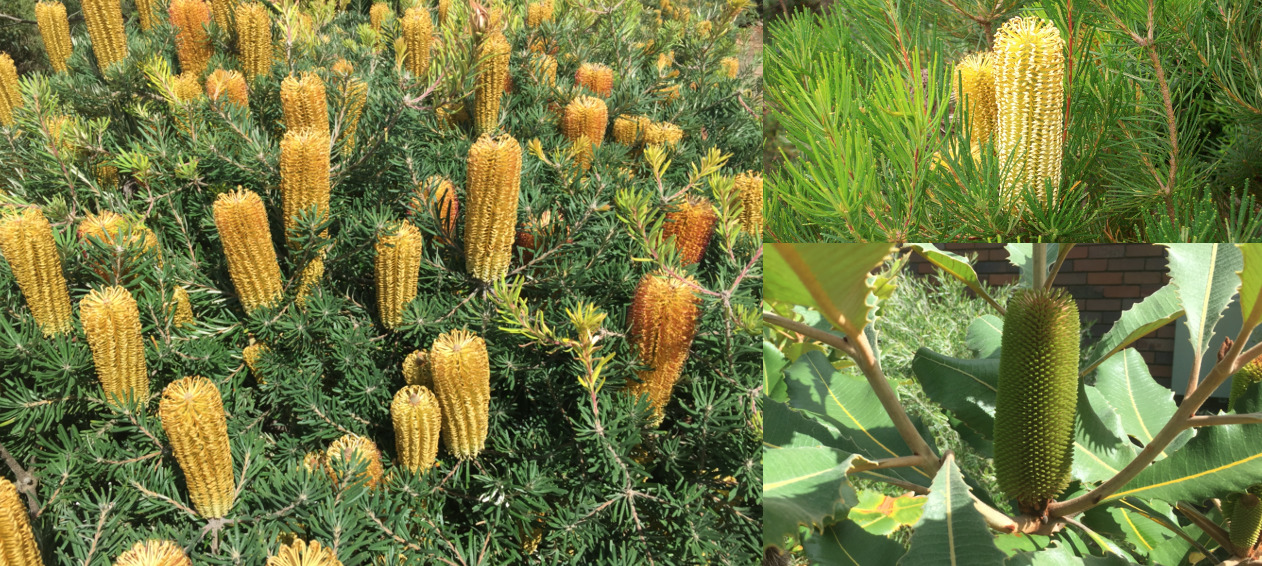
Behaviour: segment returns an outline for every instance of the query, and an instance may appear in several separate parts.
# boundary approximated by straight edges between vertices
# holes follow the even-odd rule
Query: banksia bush
[[[382,467],[379,450],[373,440],[354,434],[346,434],[332,443],[327,450],[325,461],[326,471],[335,483],[363,483],[369,487],[376,487],[381,480],[384,472]],[[364,468],[355,477],[347,478],[341,474],[355,467]]]
[[[121,404],[130,401],[143,406],[148,398],[150,389],[145,360],[145,351],[138,308],[135,300],[127,289],[116,285],[103,289],[90,291],[79,303],[81,320],[88,343],[91,349],[96,371],[108,402]]]
[[[480,62],[475,89],[475,111],[474,116],[476,132],[481,133],[492,132],[499,123],[500,103],[503,93],[503,86],[508,76],[509,61],[511,48],[502,33],[491,33],[484,37],[478,47],[477,57]]]
[[[394,396],[390,409],[394,427],[396,446],[402,465],[413,472],[424,472],[433,466],[437,453],[442,421],[438,401],[428,388],[420,385],[410,385],[399,390]]]
[[[200,376],[191,376],[176,380],[165,388],[160,404],[159,414],[173,454],[185,476],[190,497],[196,510],[203,517],[209,519],[224,517],[233,505],[234,489],[233,462],[229,444],[224,408],[219,390],[211,380]]]
[[[305,128],[296,130],[288,130],[281,142],[281,154],[280,165],[282,201],[287,241],[291,242],[300,212],[313,207],[320,218],[327,218],[329,209],[330,189],[329,164],[330,144],[328,132],[316,129]]]
[[[42,211],[37,208],[27,208],[18,212],[7,212],[0,208],[0,252],[8,263],[31,313],[46,337],[71,331],[71,306],[66,283],[62,270],[61,258],[53,236],[52,229]]]
[[[762,235],[763,181],[761,173],[749,171],[737,175],[734,182],[742,205],[742,210],[740,219],[743,230],[760,240]]]
[[[381,236],[375,246],[376,254],[375,268],[378,312],[384,326],[389,329],[395,329],[401,324],[403,308],[416,296],[418,277],[422,254],[422,235],[411,223],[403,221],[392,234]]]
[[[569,140],[576,140],[585,136],[598,147],[603,141],[608,122],[608,114],[605,102],[601,99],[589,96],[580,96],[568,104],[565,108],[562,120],[562,131]]]
[[[435,391],[441,409],[442,423],[442,435],[444,444],[455,457],[461,460],[476,458],[483,450],[488,431],[488,417],[490,397],[489,372],[489,362],[485,343],[482,338],[466,330],[455,330],[437,337],[431,349],[429,359]]]
[[[585,88],[598,97],[607,98],[612,93],[613,77],[613,70],[606,66],[596,63],[583,63],[576,72],[575,81],[577,85]]]
[[[199,74],[204,71],[213,52],[210,38],[206,27],[211,22],[210,7],[204,0],[171,0],[169,8],[170,22],[176,29],[176,43],[181,72]]]
[[[467,273],[482,281],[491,282],[504,277],[508,270],[515,231],[520,185],[522,151],[516,139],[507,135],[494,138],[484,135],[469,150],[468,162],[467,201],[464,241]]]
[[[343,566],[332,549],[321,545],[318,541],[313,540],[308,543],[300,539],[295,539],[292,543],[279,547],[276,554],[267,560],[267,566]]]
[[[121,9],[119,0],[87,0],[81,4],[84,19],[90,35],[91,43],[98,65],[103,72],[114,64],[121,61],[127,57],[128,52]]]
[[[236,7],[235,14],[238,47],[242,71],[246,77],[252,80],[259,76],[265,76],[270,73],[272,52],[272,42],[270,28],[270,16],[266,7],[257,2],[241,3]]]
[[[170,540],[145,540],[137,543],[115,560],[114,566],[193,566],[181,546]]]
[[[27,506],[18,493],[14,484],[6,478],[0,476],[0,558],[6,566],[41,566],[43,563],[29,523]]]
[[[633,395],[647,394],[654,413],[654,425],[660,424],[664,417],[664,409],[670,400],[672,391],[680,376],[695,336],[698,313],[698,300],[692,288],[694,281],[678,279],[663,273],[650,273],[642,277],[636,289],[629,313],[630,332],[636,353],[641,361],[648,368],[637,373],[638,381],[628,383],[628,391]]]
[[[59,73],[63,73],[67,71],[66,61],[70,56],[72,49],[69,27],[65,6],[59,1],[40,1],[35,4],[35,14],[41,36],[52,68]]]
[[[214,219],[224,250],[230,274],[243,308],[248,313],[259,307],[273,304],[280,298],[282,291],[281,276],[267,223],[267,216],[262,201],[257,194],[250,191],[238,190],[221,194],[214,203]]]
[[[996,35],[994,58],[997,119],[996,150],[1002,159],[1015,154],[1015,160],[1005,179],[1005,191],[1010,198],[1025,186],[1033,184],[1041,199],[1056,201],[1056,190],[1060,183],[1063,142],[1064,92],[1064,44],[1059,31],[1051,22],[1037,18],[1015,18],[1006,22]],[[1044,181],[1050,181],[1052,195],[1044,195]]]
[[[674,246],[679,250],[681,262],[686,265],[698,262],[703,257],[713,235],[717,216],[713,206],[707,199],[690,197],[666,214],[666,221],[663,226],[663,238],[674,237]]]
[[[14,110],[22,106],[22,102],[16,70],[13,60],[6,53],[0,53],[0,124],[10,126],[14,124]]]
[[[416,77],[422,79],[426,76],[430,64],[433,23],[428,9],[424,7],[416,7],[406,9],[401,22],[403,38],[406,44],[406,68]]]
[[[412,386],[422,386],[428,389],[433,389],[433,381],[431,369],[429,365],[429,354],[428,350],[414,350],[403,361],[401,370],[407,385]]]
[[[226,102],[230,102],[248,110],[249,105],[248,98],[248,91],[244,76],[240,72],[233,70],[217,69],[206,77],[206,94],[213,101],[218,101],[222,98]]]

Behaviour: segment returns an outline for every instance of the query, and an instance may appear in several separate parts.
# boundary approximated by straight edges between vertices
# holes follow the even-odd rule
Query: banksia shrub
[[[737,175],[734,182],[742,206],[742,210],[740,218],[742,229],[760,241],[762,235],[763,185],[762,175],[757,172],[749,171]]]
[[[597,96],[604,98],[609,97],[612,91],[613,79],[613,70],[606,66],[596,63],[583,63],[576,72],[575,81],[577,85],[585,88]]]
[[[30,526],[27,505],[19,495],[15,485],[5,477],[0,477],[0,562],[7,566],[41,566],[43,563]]]
[[[1012,156],[1013,162],[1004,180],[1003,191],[1006,199],[1015,199],[1023,187],[1033,184],[1040,198],[1047,202],[1056,201],[1055,191],[1060,183],[1063,142],[1064,96],[1064,46],[1058,29],[1049,21],[1037,18],[1014,18],[1003,25],[995,37],[993,62],[997,113],[997,135],[996,150],[1000,159],[1005,160]],[[1052,195],[1044,195],[1044,181],[1050,181]]]
[[[376,487],[382,478],[383,474],[379,451],[373,440],[354,434],[346,434],[333,442],[326,451],[325,465],[327,472],[334,482],[364,483],[369,487]],[[363,467],[362,471],[352,478],[345,478],[341,475],[351,467]]]
[[[138,542],[115,560],[114,566],[193,566],[181,546],[170,540],[148,540]]]
[[[129,291],[118,285],[99,290],[94,289],[80,300],[80,317],[92,355],[97,374],[104,390],[107,402],[122,404],[130,399],[141,406],[147,401],[150,389],[145,360],[145,353],[137,304]]]
[[[454,330],[438,337],[434,342],[430,352],[429,360],[436,394],[441,407],[443,440],[449,451],[460,460],[476,458],[483,449],[487,433],[490,395],[489,378],[489,363],[485,343],[481,338],[466,330]]]
[[[390,406],[390,410],[395,432],[396,450],[403,465],[413,472],[424,472],[432,467],[436,458],[442,422],[438,401],[428,388],[418,385],[410,385],[401,389],[396,393]]]
[[[182,286],[176,286],[173,290],[172,303],[169,310],[172,312],[174,325],[178,327],[192,326],[195,322],[190,300],[186,289]]]
[[[244,76],[239,71],[218,69],[208,75],[206,81],[206,95],[213,101],[219,101],[222,97],[224,101],[236,104],[243,108],[248,109],[248,91]]]
[[[252,79],[269,74],[271,66],[272,46],[270,27],[270,16],[266,7],[257,2],[238,4],[235,13],[238,48],[242,71],[248,79]]]
[[[327,102],[324,82],[315,73],[303,72],[299,78],[291,75],[283,80],[281,86],[281,99],[286,132],[298,132],[305,129],[311,129],[324,135],[327,141],[329,126]]]
[[[1259,532],[1262,528],[1262,503],[1257,496],[1251,493],[1244,493],[1235,501],[1231,514],[1229,529],[1230,542],[1239,550],[1239,555],[1245,555],[1258,542]]]
[[[429,354],[428,350],[415,350],[407,356],[406,356],[402,364],[402,373],[405,379],[406,384],[410,386],[422,386],[429,389],[433,389],[433,381],[431,369],[429,365]]]
[[[429,211],[438,222],[440,231],[449,242],[454,236],[460,208],[455,185],[450,179],[435,175],[428,178],[419,184],[412,202],[413,208],[419,211]]]
[[[970,55],[956,65],[952,89],[953,98],[957,99],[957,108],[965,108],[970,120],[972,150],[975,155],[989,142],[994,133],[997,114],[995,99],[994,68],[989,54],[983,53]]]
[[[698,197],[690,197],[667,214],[663,229],[663,239],[673,237],[675,247],[679,250],[681,263],[686,265],[698,262],[703,257],[712,237],[717,219],[717,214],[709,200]]]
[[[403,221],[392,234],[381,236],[375,246],[376,253],[375,268],[378,311],[384,327],[394,330],[401,324],[403,308],[416,296],[423,240],[421,233],[410,222]]]
[[[629,383],[628,390],[632,395],[648,394],[649,402],[654,412],[654,426],[660,424],[664,417],[664,408],[669,402],[673,388],[679,379],[695,334],[699,302],[692,288],[695,283],[691,278],[687,282],[659,272],[644,275],[636,288],[629,314],[631,339],[637,355],[647,369],[637,372],[638,381]]]
[[[177,28],[176,37],[177,53],[181,70],[186,73],[202,74],[212,54],[212,46],[206,26],[210,23],[210,7],[204,0],[172,0],[169,7],[170,23]]]
[[[995,473],[1000,489],[1024,508],[1037,511],[1062,492],[1069,482],[1073,456],[1074,421],[1078,393],[1079,331],[1078,310],[1073,298],[1062,290],[1027,290],[1021,289],[1009,300],[1005,317],[994,420],[994,457]]]
[[[565,107],[561,125],[563,134],[569,139],[574,141],[585,135],[595,146],[600,146],[603,141],[608,122],[607,106],[603,100],[590,96],[579,96]]]
[[[281,190],[286,240],[292,244],[293,231],[297,226],[297,221],[301,211],[314,207],[320,218],[327,218],[329,208],[330,190],[329,163],[330,142],[328,132],[304,128],[286,132],[280,144],[281,156],[280,160]]]
[[[346,80],[343,98],[346,108],[345,114],[346,118],[346,124],[341,135],[347,150],[353,149],[355,144],[355,136],[360,118],[368,96],[368,85],[360,79],[352,76]]]
[[[1238,370],[1232,377],[1232,383],[1229,400],[1228,410],[1232,410],[1237,402],[1244,394],[1249,386],[1262,381],[1262,358],[1255,358]]]
[[[89,32],[92,46],[98,65],[103,72],[114,64],[125,59],[128,53],[120,4],[120,0],[85,0],[82,4],[84,19]]]
[[[14,110],[22,106],[22,101],[15,64],[7,53],[0,53],[0,124],[10,126],[14,124]]]
[[[475,90],[475,125],[477,133],[487,133],[492,131],[498,126],[500,106],[504,83],[508,76],[508,68],[511,48],[502,33],[491,33],[484,37],[478,47],[477,57],[480,62],[478,69]]]
[[[416,77],[422,79],[426,76],[430,62],[433,27],[432,19],[427,8],[423,7],[414,7],[406,10],[401,21],[402,32],[406,47],[406,68]]]
[[[233,505],[234,489],[233,462],[228,439],[225,414],[219,390],[211,380],[200,376],[191,376],[176,380],[165,388],[160,404],[160,418],[174,456],[185,476],[190,497],[197,512],[205,519],[222,518]]]
[[[219,195],[214,204],[213,210],[215,222],[226,256],[230,275],[242,305],[247,314],[259,307],[273,304],[280,299],[282,292],[281,276],[270,234],[265,208],[259,196],[251,191],[237,190]]]
[[[313,540],[308,543],[296,538],[292,543],[282,546],[277,550],[277,554],[268,558],[266,566],[343,566],[331,548],[322,546],[318,541]]]
[[[522,152],[517,140],[507,134],[496,138],[484,135],[470,148],[468,158],[467,201],[464,239],[467,273],[482,281],[489,282],[502,278],[507,274],[515,232],[519,195],[522,160]]]
[[[35,14],[41,36],[52,68],[58,73],[67,72],[66,60],[70,57],[72,49],[69,27],[65,6],[60,1],[40,1],[35,4]]]
[[[8,263],[35,321],[39,324],[44,337],[71,331],[71,306],[60,257],[50,225],[39,208],[27,208],[17,212],[5,212],[0,209],[0,252]]]

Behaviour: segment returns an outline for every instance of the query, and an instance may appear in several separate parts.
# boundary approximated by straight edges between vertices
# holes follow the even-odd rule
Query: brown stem
[[[1230,414],[1199,416],[1194,416],[1188,419],[1186,426],[1188,428],[1237,424],[1255,424],[1262,423],[1262,413],[1248,413],[1246,414]]]

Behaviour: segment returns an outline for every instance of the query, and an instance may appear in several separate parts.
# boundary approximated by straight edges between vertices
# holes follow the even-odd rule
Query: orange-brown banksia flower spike
[[[0,563],[9,566],[41,566],[43,563],[30,526],[27,506],[19,495],[15,485],[6,478],[0,476]]]
[[[375,246],[376,255],[375,264],[376,287],[379,315],[385,327],[392,330],[401,325],[403,308],[416,296],[423,240],[421,232],[408,222],[403,221],[392,234],[381,236]]]
[[[248,313],[259,307],[272,304],[282,296],[281,274],[272,243],[265,209],[260,197],[252,191],[238,190],[219,195],[214,204],[214,217],[227,260],[230,275],[244,309]]]
[[[613,79],[613,70],[604,65],[595,63],[583,63],[576,72],[575,81],[577,85],[585,88],[597,96],[604,98],[609,97],[612,91]]]
[[[699,197],[690,197],[673,211],[667,213],[666,221],[663,227],[665,239],[674,236],[674,244],[680,253],[681,263],[686,265],[698,262],[703,256],[712,237],[717,216],[709,200]]]
[[[266,7],[256,1],[238,5],[235,13],[238,47],[242,70],[246,77],[252,80],[261,75],[267,75],[271,69],[272,46],[270,27],[270,16]]]
[[[404,466],[413,472],[424,472],[432,467],[436,458],[442,421],[438,400],[428,388],[418,385],[409,385],[399,390],[393,398],[391,406],[391,414],[395,432],[396,449]]]
[[[322,133],[327,137],[329,133],[329,124],[325,85],[317,74],[304,71],[300,77],[288,76],[281,83],[281,98],[286,132],[296,132],[309,128]]]
[[[136,301],[128,290],[120,286],[112,286],[102,289],[94,289],[80,300],[80,318],[91,350],[96,371],[109,402],[119,404],[129,400],[142,405],[148,400],[150,387],[146,368],[144,344],[141,334],[141,325]]]
[[[138,542],[116,559],[113,566],[192,566],[191,562],[184,552],[182,547],[170,540],[148,540]]]
[[[71,305],[60,257],[50,225],[39,208],[27,208],[19,212],[0,213],[0,252],[9,264],[20,289],[32,314],[46,337],[71,331]]]
[[[178,57],[182,71],[200,74],[204,71],[212,54],[212,44],[206,27],[211,21],[210,5],[202,0],[171,0],[169,11],[171,24],[177,28],[176,39]]]
[[[435,390],[441,410],[443,440],[449,451],[459,459],[473,459],[483,450],[488,431],[490,390],[489,385],[489,362],[485,343],[481,338],[466,330],[455,330],[438,337],[433,344],[429,359]]]
[[[650,403],[654,410],[655,424],[660,424],[673,389],[680,376],[694,337],[699,302],[689,283],[660,272],[645,275],[638,284],[630,310],[630,331],[632,340],[640,359],[649,368],[638,373],[639,383],[631,383],[628,388],[633,395],[648,393]]]
[[[494,32],[485,36],[479,45],[477,55],[480,62],[475,87],[475,123],[476,131],[481,134],[493,131],[498,124],[501,98],[504,92],[503,88],[508,76],[510,54],[511,48],[507,40],[502,33]]]
[[[424,7],[414,7],[406,10],[401,21],[402,32],[406,47],[406,67],[413,76],[419,78],[424,78],[428,70],[430,63],[433,28],[433,23],[428,9]]]
[[[41,36],[43,40],[50,63],[55,72],[61,73],[67,71],[66,61],[71,54],[72,48],[68,20],[65,7],[61,2],[56,1],[50,2],[42,1],[35,4],[35,14]]]
[[[128,53],[120,4],[120,0],[83,0],[82,10],[98,65],[103,71],[112,65],[125,59]]]
[[[200,376],[191,376],[174,381],[164,390],[160,404],[160,418],[175,457],[185,475],[190,497],[197,512],[204,518],[222,518],[232,506],[234,495],[234,475],[225,415],[219,390],[211,380]]]
[[[354,478],[344,478],[349,482],[363,482],[369,487],[375,487],[382,480],[383,472],[379,451],[373,440],[354,434],[346,434],[333,442],[327,450],[325,459],[326,471],[335,483],[340,483],[344,480],[340,475],[343,471],[338,469],[338,465],[351,466],[357,462],[366,468]]]
[[[467,272],[481,281],[491,282],[504,277],[508,271],[517,218],[522,160],[522,152],[517,140],[507,134],[496,138],[485,135],[470,147],[468,159],[467,201],[464,240]]]

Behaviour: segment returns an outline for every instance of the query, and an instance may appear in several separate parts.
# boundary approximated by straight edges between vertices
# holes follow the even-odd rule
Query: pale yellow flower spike
[[[1063,145],[1064,92],[1063,78],[1064,68],[1063,41],[1057,28],[1049,21],[1037,18],[1014,18],[1005,24],[996,35],[994,53],[996,100],[998,113],[996,149],[1001,160],[1015,153],[1012,166],[1004,180],[1002,191],[1006,205],[1012,206],[1025,186],[1032,184],[1045,201],[1055,201],[1057,194],[1043,195],[1044,180],[1049,180],[1054,191],[1060,182]]]

